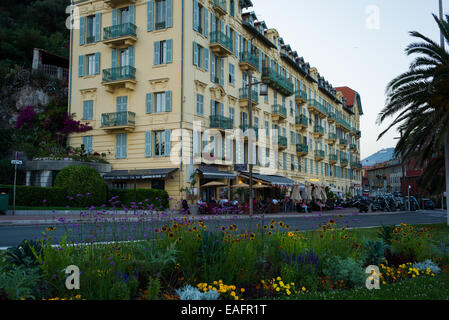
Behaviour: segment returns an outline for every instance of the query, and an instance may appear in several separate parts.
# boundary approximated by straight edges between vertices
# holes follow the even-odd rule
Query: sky
[[[335,87],[348,86],[360,93],[364,114],[361,118],[361,160],[384,148],[394,147],[399,133],[394,129],[377,142],[378,134],[383,131],[393,119],[387,119],[380,127],[376,122],[379,113],[385,105],[385,90],[388,83],[394,78],[407,70],[414,56],[408,57],[404,51],[408,44],[417,41],[409,35],[409,31],[417,31],[438,42],[440,38],[437,25],[433,18],[432,13],[438,14],[438,0],[293,0],[253,0],[254,7],[249,10],[255,12],[259,20],[267,23],[268,28],[275,28],[287,44],[314,67]],[[444,14],[449,13],[449,0],[443,0]]]

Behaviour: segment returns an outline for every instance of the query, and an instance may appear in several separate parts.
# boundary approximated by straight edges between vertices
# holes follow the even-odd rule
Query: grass
[[[440,275],[433,277],[428,276],[408,279],[397,283],[384,285],[378,290],[369,290],[365,288],[354,290],[346,290],[330,292],[316,293],[309,293],[293,297],[289,299],[306,300],[449,300],[449,274],[444,273]]]

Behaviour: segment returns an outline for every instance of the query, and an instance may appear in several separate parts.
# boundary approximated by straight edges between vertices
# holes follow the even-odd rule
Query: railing
[[[127,111],[123,112],[108,113],[102,114],[102,118],[101,125],[103,128],[107,128],[123,126],[131,125],[134,126],[135,124],[135,113]]]
[[[63,80],[68,80],[69,74],[69,69],[60,67],[54,65],[40,64],[37,69],[33,70],[33,72],[41,72],[48,76],[53,78],[57,78]]]
[[[332,154],[330,155],[329,156],[329,161],[332,162],[337,162],[338,160],[338,155]]]
[[[233,51],[233,42],[231,38],[220,31],[212,31],[210,35],[210,43],[213,44],[219,44],[225,47],[230,51]]]
[[[308,102],[308,104],[316,109],[327,116],[328,114],[328,109],[323,105],[315,99],[310,99]]]
[[[272,114],[276,115],[280,115],[284,117],[285,119],[287,116],[287,111],[286,107],[285,107],[281,105],[273,105],[272,108]]]
[[[278,145],[283,147],[287,147],[287,137],[281,136],[279,136],[278,139]]]
[[[308,145],[304,144],[298,144],[297,143],[296,148],[297,153],[308,153]]]
[[[357,136],[361,137],[361,131],[360,130],[356,130],[355,133]]]
[[[337,119],[337,123],[347,128],[347,129],[351,129],[351,127],[349,123],[349,122],[346,121],[346,120],[339,118],[341,119]]]
[[[104,36],[103,37],[104,40],[108,40],[126,36],[131,36],[136,37],[136,25],[135,25],[131,23],[123,23],[125,24],[121,24],[108,27],[105,27],[103,31]]]
[[[362,164],[359,162],[351,162],[351,167],[355,169],[360,169],[362,168]]]
[[[250,64],[255,68],[257,69],[258,67],[258,59],[256,56],[249,52],[241,52],[240,55],[240,62],[242,63],[246,63]]]
[[[317,125],[315,125],[314,128],[314,133],[324,134],[324,127]]]
[[[315,150],[315,157],[322,158],[324,159],[325,155],[325,152],[322,150]]]
[[[337,140],[337,134],[333,133],[329,133],[328,138],[330,140]]]
[[[334,120],[335,122],[336,118],[336,114],[333,112],[329,112],[328,117],[330,119]]]
[[[296,125],[301,125],[308,126],[308,118],[306,116],[302,115],[298,116],[297,115],[295,119]]]
[[[340,164],[343,165],[348,165],[348,159],[346,158],[341,158],[340,160]]]
[[[300,90],[302,89],[295,91],[295,98],[297,99],[301,99],[305,101],[307,101],[307,94],[305,90]]]
[[[357,145],[355,144],[350,144],[350,149],[355,151],[356,149],[357,151]]]
[[[344,145],[348,145],[348,141],[349,140],[340,138],[339,140],[339,144]]]
[[[114,68],[106,69],[103,70],[103,82],[110,82],[122,80],[127,80],[131,79],[134,80],[135,78],[136,69],[134,67],[130,66],[125,66],[123,67],[118,67]]]
[[[227,4],[226,0],[214,0],[213,5],[213,7],[217,7],[227,12]]]
[[[89,36],[86,37],[86,42],[87,44],[95,42],[95,36],[93,35]]]
[[[292,83],[280,74],[271,68],[264,67],[262,71],[262,80],[269,85],[270,85],[283,94],[287,96],[290,96],[294,94],[294,87]]]
[[[248,94],[249,88],[245,87],[247,88],[243,88],[239,89],[240,97],[240,99],[247,99],[249,98]],[[259,102],[259,95],[257,91],[253,89],[251,93],[251,96],[252,102],[257,103]]]
[[[229,118],[219,115],[214,115],[210,116],[210,128],[225,129],[233,129],[234,125],[234,123],[233,119]]]

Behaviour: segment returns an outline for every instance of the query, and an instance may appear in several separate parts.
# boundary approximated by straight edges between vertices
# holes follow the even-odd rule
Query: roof
[[[363,115],[363,110],[362,108],[360,95],[354,90],[346,86],[342,87],[338,87],[334,89],[341,92],[346,99],[346,106],[352,109],[353,108],[356,101],[357,101],[358,106],[359,110],[359,114]]]
[[[116,170],[109,173],[103,176],[103,180],[133,180],[158,179],[167,178],[169,174],[173,173],[175,171],[179,168],[166,168],[164,169],[157,169],[133,170],[127,171],[129,170]]]

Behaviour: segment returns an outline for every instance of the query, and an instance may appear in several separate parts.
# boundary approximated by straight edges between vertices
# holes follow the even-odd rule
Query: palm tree
[[[444,175],[443,168],[444,160],[445,142],[449,140],[449,52],[445,50],[443,46],[418,32],[413,31],[409,34],[420,41],[410,44],[405,51],[407,55],[419,55],[411,64],[409,70],[395,78],[388,84],[386,92],[387,96],[386,105],[379,115],[378,120],[379,125],[388,118],[395,117],[387,129],[379,135],[378,140],[388,131],[397,126],[402,135],[395,149],[397,155],[401,155],[402,161],[415,160],[417,166],[425,166],[425,173],[423,177],[423,186],[433,185],[441,191],[444,187]],[[440,20],[437,16],[433,15],[445,42],[449,42],[449,15]],[[446,181],[449,181],[449,168],[446,167]]]

